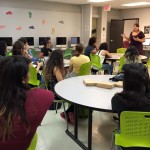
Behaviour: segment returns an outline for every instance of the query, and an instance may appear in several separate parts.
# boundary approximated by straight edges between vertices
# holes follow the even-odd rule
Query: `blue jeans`
[[[105,72],[104,70],[105,74],[107,73],[110,74],[114,73],[113,72],[113,66],[109,64],[104,64],[103,63],[102,68],[106,70]]]

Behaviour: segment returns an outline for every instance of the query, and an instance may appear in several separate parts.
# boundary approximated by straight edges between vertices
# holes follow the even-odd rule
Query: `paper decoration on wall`
[[[29,29],[35,29],[35,27],[33,26],[29,26]]]
[[[150,34],[150,26],[144,26],[144,34]]]
[[[44,18],[42,21],[42,25],[43,25],[47,22],[46,21]]]
[[[3,29],[7,26],[4,25],[0,25],[0,29]]]
[[[52,35],[55,34],[55,28],[52,28],[51,33]]]
[[[12,11],[8,11],[7,10],[6,15],[12,15],[13,14]]]
[[[22,28],[23,27],[19,26],[15,29],[18,30],[22,30]]]
[[[64,21],[62,20],[60,21],[59,22],[59,23],[64,24]]]
[[[32,18],[32,12],[28,12],[29,18]]]

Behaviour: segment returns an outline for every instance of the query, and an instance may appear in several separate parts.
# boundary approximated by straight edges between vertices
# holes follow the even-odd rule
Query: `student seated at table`
[[[44,46],[41,50],[40,55],[39,53],[39,58],[44,58],[44,56],[49,56],[49,53],[53,52],[52,51],[51,46],[52,46],[50,37],[46,38],[45,39],[43,42]]]
[[[136,63],[141,63],[141,60],[140,60],[138,51],[136,47],[134,46],[129,46],[126,51],[124,56],[125,58],[125,64]]]
[[[69,68],[69,72],[67,74],[65,78],[69,78],[71,77],[78,76],[80,68],[81,65],[86,63],[89,62],[90,62],[90,61],[89,57],[88,57],[84,55],[83,54],[83,50],[84,48],[82,44],[78,44],[77,46],[76,44],[75,51],[75,56],[73,56],[70,60]]]
[[[0,41],[0,61],[3,60],[6,55],[7,47],[7,43],[4,41]]]
[[[123,68],[124,74],[123,87],[123,91],[114,95],[111,102],[112,104],[112,108],[113,112],[117,112],[119,117],[120,117],[120,113],[123,111],[141,111],[150,112],[150,80],[147,68],[141,63],[132,63],[130,64],[125,64]],[[143,148],[124,148],[124,150],[146,150]]]
[[[21,41],[17,41],[13,44],[12,55],[21,55],[27,58],[29,58],[28,55],[28,54],[25,47],[24,43]],[[43,65],[43,62],[39,62],[41,63],[37,62],[37,66],[36,69],[37,73],[38,73],[40,69]]]
[[[99,55],[101,62],[100,63],[102,64],[102,68],[105,69],[104,71],[105,75],[106,73],[111,74],[112,74],[113,70],[113,66],[105,62],[105,57],[110,57],[111,59],[112,55],[108,52],[108,46],[106,42],[100,44],[98,52],[95,54]]]
[[[31,52],[30,51],[29,46],[27,40],[28,39],[21,37],[23,38],[19,38],[18,41],[22,41],[24,44],[24,49],[26,52],[26,57],[30,59],[34,58],[33,57]]]
[[[63,55],[63,51],[61,50],[56,50],[54,51],[53,51],[49,57],[48,62],[47,60],[46,66],[44,70],[44,76],[48,84],[48,89],[52,91],[55,95],[55,99],[57,100],[61,100],[60,99],[55,93],[55,92],[54,88],[57,83],[62,80],[63,80],[64,76],[64,70]],[[49,108],[52,110],[56,109],[56,105],[54,104]],[[60,103],[58,103],[58,109],[60,108],[62,104]]]
[[[1,127],[0,134],[0,150],[27,150],[34,135],[38,126],[40,125],[43,118],[46,113],[46,112],[51,105],[53,101],[54,97],[53,93],[50,91],[38,88],[32,89],[31,90],[28,86],[29,76],[29,67],[30,61],[29,59],[22,56],[10,56],[12,57],[7,57],[2,61],[0,63],[0,71],[1,69],[0,78],[0,129]]]
[[[88,56],[90,59],[90,53],[95,54],[96,54],[98,50],[97,41],[96,37],[91,37],[89,40],[88,45],[85,50],[84,53],[84,55]]]

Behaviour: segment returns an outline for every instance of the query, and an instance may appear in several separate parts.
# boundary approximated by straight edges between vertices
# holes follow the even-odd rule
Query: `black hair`
[[[60,69],[60,70],[63,75],[64,69],[63,71],[64,66],[63,59],[63,51],[58,49],[59,50],[54,50],[49,57],[48,61],[47,61],[45,70],[44,75],[47,81],[51,78],[52,75],[53,77],[53,72],[55,67],[58,67],[56,68]]]
[[[96,39],[97,41],[96,37],[91,37],[89,40],[88,45],[93,46],[94,44],[95,42],[96,44]]]
[[[25,45],[27,43],[27,39],[23,37],[22,37],[18,39],[18,41],[22,41]]]
[[[139,24],[137,23],[133,24],[137,27],[139,27]]]
[[[44,39],[43,44],[45,48],[46,46],[49,42],[51,39],[52,38],[48,37]]]
[[[81,55],[80,54],[84,53],[83,52],[83,48],[84,50],[83,44],[77,44],[75,48],[75,49],[77,53],[76,55],[77,57]]]
[[[4,41],[0,41],[0,54],[1,56],[5,56],[6,55],[7,43]]]
[[[123,83],[123,91],[122,96],[123,94],[124,100],[125,102],[128,107],[134,107],[135,109],[136,105],[138,107],[145,105],[150,102],[146,96],[148,94],[150,94],[150,81],[148,71],[144,64],[140,63],[132,63],[130,64],[125,64],[123,67],[124,76]]]
[[[104,42],[100,44],[99,49],[100,50],[108,50],[108,46],[106,42]]]
[[[21,41],[17,41],[13,44],[12,55],[22,55],[22,52],[24,48],[24,43]]]
[[[139,53],[136,47],[134,46],[129,46],[126,51],[125,54],[125,58],[126,58],[128,62],[134,62],[132,63],[136,62],[137,59],[138,61]]]
[[[3,137],[3,139],[8,138],[12,135],[13,135],[13,131],[12,127],[14,118],[17,116],[20,118],[20,121],[24,126],[28,133],[30,127],[28,121],[26,117],[25,107],[26,97],[26,91],[30,89],[29,88],[26,83],[23,82],[23,79],[26,79],[29,71],[29,66],[30,60],[22,56],[10,56],[12,57],[7,57],[3,60],[0,63],[0,71],[1,69],[0,78],[0,118],[3,118],[3,121],[0,121],[1,132],[0,133],[0,137]]]

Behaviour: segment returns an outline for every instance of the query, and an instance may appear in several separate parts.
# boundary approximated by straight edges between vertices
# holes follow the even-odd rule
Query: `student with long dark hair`
[[[125,64],[136,63],[141,63],[141,60],[140,60],[138,51],[136,47],[134,46],[129,46],[125,53],[124,58],[125,56]]]
[[[1,69],[0,78],[0,150],[9,150],[7,149],[16,150],[26,150],[28,147],[35,133],[37,128],[40,124],[49,106],[52,104],[54,97],[53,93],[49,91],[41,89],[32,89],[32,90],[28,87],[29,75],[29,68],[30,60],[22,56],[13,56],[5,58],[3,61],[0,62],[0,71]]]
[[[125,64],[123,67],[124,76],[123,85],[123,91],[120,93],[115,94],[113,98],[112,99],[112,109],[115,113],[117,111],[119,118],[122,111],[141,111],[150,112],[150,80],[147,68],[143,65],[145,64],[137,63],[133,63],[129,64]],[[138,148],[133,147],[131,148],[122,148],[125,150],[146,150],[149,148]]]
[[[63,80],[64,76],[64,70],[63,55],[63,51],[61,50],[54,50],[49,57],[49,58],[46,64],[46,68],[44,70],[44,74],[45,78],[48,83],[48,89],[54,92],[55,93],[55,92],[54,88],[57,83],[62,80]],[[60,98],[55,94],[55,99],[59,100]],[[51,105],[53,106],[49,109],[56,109],[55,106],[56,105]],[[61,103],[59,103],[58,106],[59,109],[61,107]]]
[[[101,62],[100,63],[102,64],[102,68],[105,69],[106,69],[105,72],[107,71],[109,73],[107,74],[112,74],[113,70],[113,66],[105,62],[105,58],[106,56],[110,58],[113,56],[108,52],[108,46],[106,42],[102,42],[104,43],[101,43],[99,47],[99,52],[98,50],[97,55],[99,55]]]
[[[6,55],[7,47],[7,43],[4,41],[0,41],[0,62]]]

